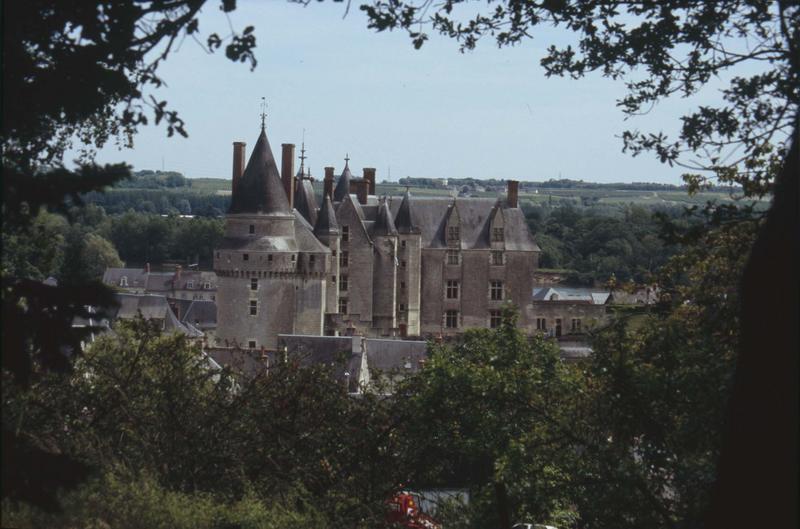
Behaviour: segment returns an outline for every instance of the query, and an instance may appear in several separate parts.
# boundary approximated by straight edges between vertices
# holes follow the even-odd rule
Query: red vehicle
[[[407,491],[403,491],[396,494],[392,499],[388,501],[389,508],[389,512],[387,516],[387,521],[391,523],[395,523],[403,527],[411,529],[442,529],[441,524],[436,521],[431,517],[420,510],[420,503],[418,495]]]

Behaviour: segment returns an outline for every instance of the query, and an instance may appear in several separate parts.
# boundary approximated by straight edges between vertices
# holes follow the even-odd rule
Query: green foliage
[[[541,249],[540,266],[544,268],[570,269],[575,271],[569,278],[571,283],[592,285],[604,283],[611,275],[624,282],[633,281],[641,284],[653,281],[656,272],[680,247],[662,240],[663,220],[667,219],[685,225],[688,221],[684,219],[674,220],[680,213],[676,210],[655,211],[637,206],[611,209],[610,214],[595,208],[577,208],[569,206],[556,208],[534,207],[526,209],[526,217]]]
[[[90,480],[73,492],[62,494],[61,501],[63,512],[58,514],[47,513],[23,504],[4,503],[2,521],[4,527],[12,526],[21,529],[43,527],[79,529],[93,529],[101,527],[111,527],[117,529],[227,529],[233,527],[245,529],[325,528],[324,518],[307,505],[301,510],[295,506],[303,500],[296,494],[268,501],[249,492],[237,500],[229,500],[223,496],[200,492],[190,493],[179,492],[163,487],[151,476],[117,469]]]
[[[570,479],[563,471],[566,458],[570,457],[572,440],[562,419],[569,397],[576,388],[577,374],[572,367],[561,362],[557,345],[541,336],[529,338],[516,329],[514,313],[506,309],[504,323],[496,330],[468,330],[455,345],[437,345],[420,375],[401,386],[399,397],[406,416],[403,432],[412,454],[408,455],[411,487],[462,486],[470,490],[470,525],[492,527],[505,525],[503,521],[561,519],[570,510],[566,485]]]

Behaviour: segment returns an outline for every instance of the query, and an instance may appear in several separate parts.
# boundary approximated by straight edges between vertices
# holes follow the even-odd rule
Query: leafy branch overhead
[[[800,7],[791,1],[733,0],[719,2],[676,0],[654,1],[576,0],[504,0],[485,4],[458,0],[412,2],[393,0],[376,0],[360,7],[367,14],[369,27],[378,31],[405,29],[417,49],[422,46],[432,31],[457,40],[462,51],[474,49],[480,39],[491,37],[499,47],[516,45],[535,36],[535,30],[544,26],[565,27],[577,36],[575,45],[549,46],[540,62],[547,76],[567,76],[578,79],[592,72],[626,83],[627,93],[616,102],[627,117],[646,113],[667,96],[694,96],[713,81],[727,81],[719,106],[703,106],[681,118],[682,124],[676,140],[662,133],[649,134],[634,130],[623,133],[624,150],[632,153],[653,152],[663,162],[693,171],[686,179],[696,189],[708,181],[697,173],[711,174],[724,182],[743,184],[757,182],[752,194],[764,197],[772,186],[765,166],[771,157],[784,158],[785,145],[795,123],[800,99]]]

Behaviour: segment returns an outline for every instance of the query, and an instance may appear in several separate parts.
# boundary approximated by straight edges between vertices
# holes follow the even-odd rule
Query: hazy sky
[[[267,133],[277,158],[283,142],[301,144],[303,129],[311,173],[321,178],[324,166],[333,165],[339,175],[347,152],[355,174],[366,166],[376,167],[379,181],[407,176],[543,179],[560,177],[602,182],[648,181],[680,184],[680,169],[667,167],[648,154],[633,158],[621,152],[620,133],[627,128],[673,133],[689,105],[718,98],[714,90],[708,90],[700,99],[667,101],[646,116],[627,121],[614,103],[624,92],[624,84],[593,76],[579,81],[545,77],[538,61],[547,45],[562,43],[570,36],[561,30],[545,30],[538,39],[513,48],[498,49],[489,38],[474,51],[461,54],[454,41],[435,35],[418,51],[403,32],[376,34],[367,29],[365,16],[354,6],[343,20],[344,4],[314,3],[307,7],[280,1],[242,1],[229,18],[236,29],[256,26],[258,66],[252,73],[247,65],[230,63],[221,51],[210,56],[197,42],[187,38],[159,71],[169,86],[156,93],[185,119],[190,138],[167,138],[163,127],[148,126],[140,130],[133,150],[103,149],[97,159],[101,162],[125,161],[140,169],[175,169],[190,177],[230,177],[233,141],[245,141],[250,149],[259,134],[261,96],[268,101]],[[200,21],[201,33],[229,33],[228,22],[215,1],[210,0]]]

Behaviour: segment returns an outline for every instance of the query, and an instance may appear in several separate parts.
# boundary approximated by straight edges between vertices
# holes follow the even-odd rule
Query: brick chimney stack
[[[246,142],[233,142],[233,157],[232,180],[232,192],[235,192],[239,181],[244,171],[245,165],[245,150]]]
[[[376,181],[376,168],[363,168],[363,178],[369,183],[368,194],[371,195],[376,195],[375,189]]]
[[[507,202],[509,208],[518,208],[519,206],[518,192],[519,188],[519,181],[515,180],[507,180]]]
[[[282,163],[281,176],[284,188],[289,204],[290,208],[294,208],[294,201],[295,175],[294,168],[295,148],[295,144],[282,144]]]
[[[330,196],[333,200],[334,178],[334,167],[324,167],[324,178],[323,185],[324,183],[323,199],[324,201],[325,196]]]
[[[352,181],[356,186],[356,192],[359,203],[363,205],[367,205],[367,200],[369,188],[369,182],[364,179],[361,179]]]

